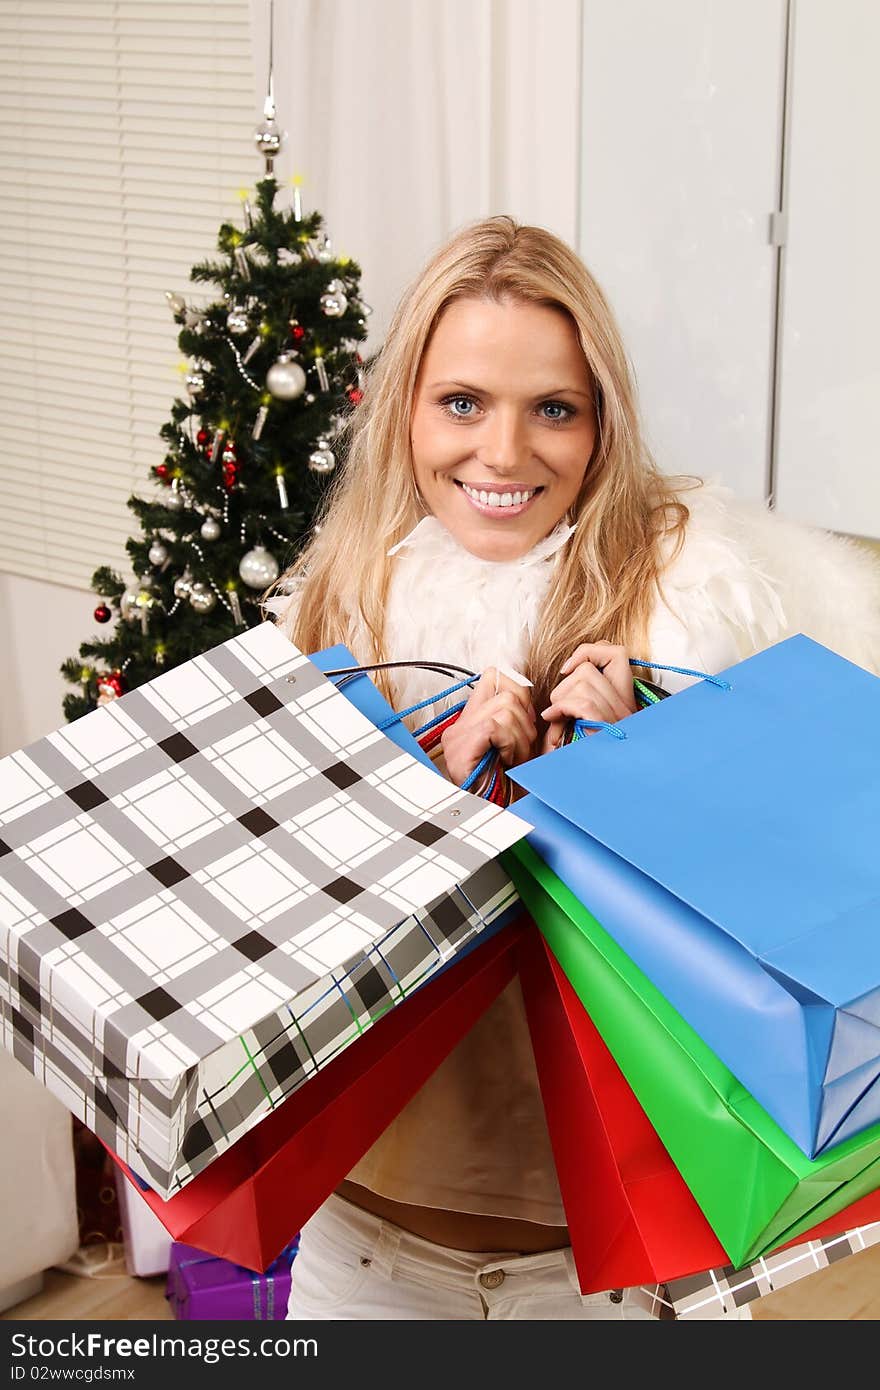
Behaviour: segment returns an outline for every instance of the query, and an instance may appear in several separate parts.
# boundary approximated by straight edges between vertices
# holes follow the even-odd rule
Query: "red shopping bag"
[[[519,922],[506,926],[395,1008],[179,1192],[167,1201],[142,1186],[122,1161],[115,1160],[175,1239],[262,1273],[512,979],[523,925]]]
[[[731,1263],[558,963],[535,927],[523,931],[519,952],[519,971],[539,1078],[581,1292],[662,1283]],[[877,1190],[782,1247],[786,1249],[880,1219],[880,1194]]]

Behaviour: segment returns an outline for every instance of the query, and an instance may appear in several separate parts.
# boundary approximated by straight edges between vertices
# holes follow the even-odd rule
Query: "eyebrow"
[[[465,391],[477,395],[492,395],[483,388],[458,381],[442,381],[431,382],[427,389],[432,390],[444,388],[452,388]],[[591,394],[569,386],[562,386],[537,393],[535,398],[546,399],[557,395],[566,394],[580,396],[591,400]]]

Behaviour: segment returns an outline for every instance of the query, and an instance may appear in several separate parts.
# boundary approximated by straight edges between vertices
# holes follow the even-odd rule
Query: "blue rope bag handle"
[[[639,659],[629,658],[630,665],[655,671],[665,671],[708,681],[720,689],[730,691],[732,687],[729,682],[720,677],[688,668],[666,665]],[[567,741],[575,741],[586,736],[591,732],[603,729],[619,740],[626,740],[627,734],[615,724],[602,721],[575,719],[571,725],[571,738]],[[638,707],[642,709],[668,698],[671,692],[665,691],[653,683],[634,677],[634,686]]]
[[[339,688],[355,677],[372,671],[404,668],[429,670],[442,674],[460,673],[463,678],[447,688],[384,719],[377,727],[381,733],[409,716],[450,697],[468,687],[472,688],[481,678],[479,674],[444,662],[414,661],[385,662],[341,668],[325,672],[328,678],[338,678]],[[468,700],[464,699],[449,707],[413,731],[413,737],[418,738],[463,710]],[[469,790],[488,768],[496,754],[496,750],[491,747],[461,785],[462,790]],[[493,787],[491,783],[485,794],[490,795]]]

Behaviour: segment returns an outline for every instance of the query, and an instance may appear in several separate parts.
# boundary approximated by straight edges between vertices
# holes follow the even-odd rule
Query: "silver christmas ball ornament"
[[[255,130],[254,137],[257,148],[264,158],[270,161],[277,157],[283,143],[284,135],[274,119],[268,118],[259,123]]]
[[[266,378],[266,386],[273,396],[281,400],[291,400],[301,396],[306,384],[306,376],[304,371],[291,353],[282,353],[269,369]]]
[[[280,571],[278,561],[264,546],[258,545],[244,555],[239,566],[239,575],[248,587],[258,590],[264,589],[276,579]]]
[[[320,306],[324,314],[328,317],[334,318],[343,316],[348,306],[348,302],[342,283],[336,279],[328,284],[327,289],[320,299]]]
[[[217,602],[216,596],[210,586],[200,581],[192,584],[188,599],[191,606],[197,613],[206,614],[213,610]]]
[[[187,391],[192,397],[196,397],[204,390],[205,384],[205,377],[203,369],[199,364],[195,364],[187,372],[185,376],[185,384]]]
[[[168,510],[177,512],[182,510],[185,504],[182,492],[173,488],[167,494],[164,499],[164,503]]]
[[[156,567],[161,567],[168,559],[168,552],[167,548],[161,540],[157,538],[152,542],[148,552],[148,557],[150,564]]]
[[[230,333],[235,334],[241,334],[245,333],[249,330],[250,324],[246,309],[240,305],[233,305],[227,315],[226,324]]]
[[[336,465],[336,456],[329,447],[328,441],[323,437],[318,439],[316,447],[310,455],[308,461],[308,465],[311,471],[319,475],[325,475],[331,473]]]
[[[200,534],[203,540],[208,541],[214,541],[218,539],[221,533],[221,528],[219,523],[214,517],[210,516],[204,520],[200,529]]]

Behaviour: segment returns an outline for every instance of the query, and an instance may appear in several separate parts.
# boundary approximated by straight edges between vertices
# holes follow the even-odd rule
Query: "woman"
[[[799,629],[870,665],[879,655],[877,579],[870,561],[853,544],[791,526],[737,504],[723,490],[660,474],[642,442],[630,371],[617,326],[599,287],[575,254],[549,232],[495,216],[467,227],[438,252],[403,298],[353,421],[347,461],[312,542],[268,605],[296,645],[311,652],[343,640],[362,663],[432,657],[485,672],[459,718],[443,735],[440,769],[461,785],[491,747],[508,767],[554,747],[571,718],[618,720],[635,711],[630,657],[715,672]],[[288,1316],[300,1318],[617,1318],[644,1316],[632,1290],[579,1295],[518,984],[512,984],[404,1110],[303,1230]],[[436,677],[411,669],[381,678],[397,709],[436,692]],[[847,616],[849,628],[829,633],[814,598],[822,584]],[[688,681],[667,677],[670,691]]]

